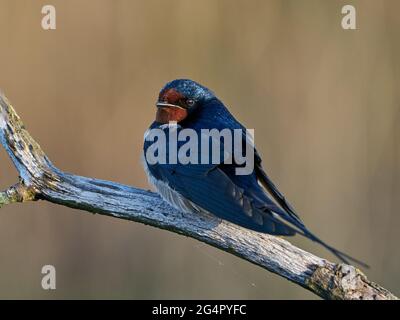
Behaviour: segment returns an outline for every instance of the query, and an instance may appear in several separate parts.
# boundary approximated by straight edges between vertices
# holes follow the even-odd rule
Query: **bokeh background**
[[[368,277],[400,295],[399,215],[400,199],[400,36],[400,1],[361,1],[169,0],[101,0],[69,1],[0,0],[0,86],[11,101],[31,133],[58,167],[77,174],[111,180],[149,189],[140,161],[143,133],[154,118],[156,96],[164,83],[175,78],[191,78],[213,89],[243,123],[255,130],[255,140],[270,175],[314,232],[331,244],[369,263],[372,267],[367,273]],[[162,298],[315,299],[314,295],[279,277],[240,259],[185,237],[143,225],[70,209],[41,201],[7,206],[0,210],[0,298]],[[17,181],[17,175],[4,150],[0,150],[0,184],[3,189]],[[41,27],[41,7],[52,3],[57,9],[57,30],[45,32]],[[45,292],[41,287],[41,266],[53,264],[57,271],[57,290]],[[341,8],[350,1],[357,9],[357,30],[343,30]],[[293,238],[292,243],[323,257],[334,259],[329,252],[305,239]]]

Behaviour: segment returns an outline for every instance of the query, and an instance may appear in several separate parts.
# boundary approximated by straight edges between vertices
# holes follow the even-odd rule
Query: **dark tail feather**
[[[338,250],[331,246],[327,244],[307,230],[303,231],[305,232],[302,235],[310,239],[315,242],[319,243],[320,244],[330,251],[343,262],[350,265],[349,261],[355,262],[357,264],[365,268],[370,268],[370,266],[364,262],[353,257],[339,250]]]
[[[277,212],[285,221],[290,223],[296,227],[296,228],[291,227],[295,232],[304,236],[315,242],[316,242],[323,246],[330,251],[344,263],[349,264],[349,261],[352,261],[365,268],[369,268],[369,265],[338,250],[327,244],[307,230],[303,223],[293,208],[279,191],[265,172],[262,168],[260,163],[257,164],[256,169],[257,176],[259,180],[265,188],[272,196],[285,212],[286,214],[282,215],[282,213]],[[286,223],[282,223],[289,227]]]
[[[293,233],[291,234],[299,234],[321,245],[334,254],[338,259],[347,264],[350,264],[349,261],[355,262],[357,264],[365,268],[370,268],[370,266],[364,262],[353,257],[329,245],[320,239],[312,233],[300,222],[294,217],[285,213],[281,212],[282,213],[270,213],[269,219],[273,220],[276,224],[280,224],[285,226],[287,230],[291,230]]]
[[[291,216],[287,215],[288,216],[283,217],[286,221],[295,226],[294,230],[299,234],[321,245],[334,254],[338,258],[343,262],[350,265],[349,261],[355,262],[357,264],[365,268],[370,268],[370,266],[364,262],[353,257],[329,245],[320,239],[308,230],[301,222],[299,223],[296,219]]]

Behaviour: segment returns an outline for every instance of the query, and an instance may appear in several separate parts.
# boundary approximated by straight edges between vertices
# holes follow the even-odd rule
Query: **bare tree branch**
[[[0,140],[13,162],[20,176],[20,182],[0,194],[0,207],[6,204],[40,199],[66,206],[123,219],[139,222],[194,238],[244,259],[281,276],[305,288],[326,299],[398,299],[392,293],[367,279],[363,273],[353,266],[342,264],[335,264],[298,248],[281,238],[251,231],[208,215],[201,214],[197,215],[183,214],[172,208],[155,193],[107,181],[73,175],[57,169],[49,160],[36,141],[31,137],[13,108],[4,96],[0,96]]]

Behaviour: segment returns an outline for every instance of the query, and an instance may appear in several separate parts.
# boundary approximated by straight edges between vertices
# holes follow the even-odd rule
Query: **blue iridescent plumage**
[[[323,242],[308,230],[293,209],[266,174],[261,165],[261,158],[255,149],[254,158],[254,169],[249,175],[237,175],[235,171],[238,165],[232,152],[233,163],[229,164],[223,163],[222,156],[219,163],[211,164],[171,164],[151,164],[144,159],[146,171],[151,181],[165,200],[179,209],[194,214],[199,211],[205,211],[211,213],[220,218],[259,232],[277,235],[293,235],[297,233],[321,244],[327,248],[343,261],[352,260],[364,265],[363,263],[337,250]],[[232,130],[236,129],[247,130],[233,116],[220,100],[208,89],[194,81],[182,79],[170,82],[162,89],[157,103],[164,113],[171,112],[169,117],[170,121],[174,113],[169,109],[185,110],[186,115],[174,128],[159,121],[166,118],[161,116],[151,125],[150,129],[158,128],[164,131],[167,137],[170,130],[181,130],[188,128],[195,130],[200,137],[202,129]],[[152,142],[145,140],[144,147],[145,154]],[[242,139],[243,145],[250,143],[243,134]],[[178,148],[185,142],[178,142]],[[166,143],[171,143],[167,138]]]

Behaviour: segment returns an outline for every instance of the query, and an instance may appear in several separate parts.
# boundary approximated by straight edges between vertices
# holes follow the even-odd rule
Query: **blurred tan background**
[[[156,95],[165,82],[181,77],[194,79],[214,90],[244,124],[255,129],[255,139],[269,173],[312,230],[329,243],[369,263],[372,267],[367,273],[368,277],[400,295],[399,215],[400,199],[400,36],[400,1],[301,1],[161,0],[131,1],[113,0],[69,1],[0,0],[0,87],[10,99],[31,133],[58,167],[69,172],[149,188],[140,161],[143,133],[154,117]],[[165,298],[314,299],[315,295],[249,263],[185,237],[139,224],[91,214],[43,202],[9,205],[0,210],[0,298]],[[0,154],[0,183],[2,189],[17,181],[16,171],[1,147]],[[41,7],[52,3],[57,9],[57,31],[44,31],[41,27]],[[53,264],[57,271],[57,291],[41,290],[41,266]],[[356,5],[358,30],[343,30],[341,8],[348,3]],[[305,239],[295,238],[289,240],[305,249],[327,258],[334,259],[329,252]]]

